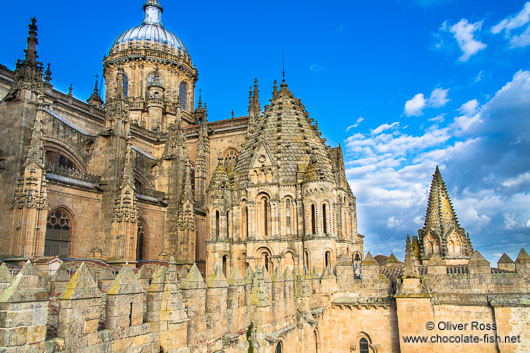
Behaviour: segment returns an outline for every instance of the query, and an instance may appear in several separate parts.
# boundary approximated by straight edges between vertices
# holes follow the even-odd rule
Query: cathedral
[[[274,82],[267,96],[255,80],[249,92],[248,116],[209,121],[207,104],[194,94],[199,73],[185,44],[162,24],[163,7],[158,0],[145,1],[143,22],[118,36],[103,60],[105,97],[100,94],[97,83],[86,103],[53,88],[51,68],[38,60],[37,19],[31,19],[24,59],[17,61],[15,71],[0,65],[0,223],[5,231],[0,239],[0,352],[330,352],[526,352],[530,350],[530,257],[523,248],[515,262],[505,254],[494,269],[472,245],[470,235],[461,227],[438,167],[433,176],[424,224],[416,236],[404,238],[406,261],[364,252],[363,237],[357,230],[356,200],[347,181],[341,147],[328,147],[317,125],[285,81]],[[467,325],[457,333],[481,338],[480,342],[449,341],[444,322]]]

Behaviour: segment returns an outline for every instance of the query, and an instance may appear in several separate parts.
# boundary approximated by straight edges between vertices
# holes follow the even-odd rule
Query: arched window
[[[46,155],[45,156],[46,162],[56,164],[66,168],[75,169],[79,169],[74,163],[71,159],[62,154],[55,151],[46,151]]]
[[[327,268],[331,266],[331,253],[330,251],[326,251],[325,254],[325,267]]]
[[[241,203],[241,207],[240,226],[240,236],[242,240],[246,239],[248,235],[248,209],[246,205],[246,201],[244,199]]]
[[[187,110],[187,85],[183,80],[180,84],[179,89],[179,95],[180,101],[182,108],[182,110]]]
[[[269,208],[269,204],[267,199],[265,198],[263,198],[263,211],[264,229],[264,235],[269,235],[268,232],[268,215],[270,211]]]
[[[257,208],[256,212],[258,219],[258,224],[259,234],[263,236],[270,236],[272,232],[271,219],[271,207],[269,198],[266,194],[261,194],[257,200]]]
[[[291,234],[292,230],[291,229],[291,200],[288,198],[287,197],[285,206],[286,212],[286,234]]]
[[[327,213],[326,204],[323,204],[322,207],[322,215],[323,229],[323,233],[326,234],[327,234]]]
[[[280,353],[284,352],[282,350],[282,346],[281,342],[278,342],[277,347],[276,345],[275,353]]]
[[[311,232],[313,235],[316,234],[316,220],[315,218],[316,214],[315,210],[315,206],[313,203],[311,206]]]
[[[127,75],[123,74],[123,94],[126,98],[128,95],[128,79]]]
[[[369,353],[369,344],[367,339],[365,338],[361,338],[359,342],[359,347],[360,353]]]
[[[305,270],[309,271],[310,267],[310,255],[308,250],[305,250],[304,253],[304,270]]]
[[[228,279],[228,256],[226,255],[224,255],[222,260],[223,264],[223,272],[226,278],[227,277]]]
[[[215,233],[216,239],[218,239],[220,234],[220,215],[219,210],[216,210],[215,217]]]
[[[139,220],[137,223],[137,241],[136,256],[137,260],[144,260],[144,256],[145,236],[145,225],[143,221]]]
[[[231,220],[230,219],[230,212],[228,209],[226,212],[226,219],[227,227],[226,225],[227,235],[227,239],[231,238],[230,237]]]
[[[57,209],[48,215],[46,232],[45,237],[45,241],[44,256],[51,256],[68,257],[68,252],[69,244],[71,236],[71,222],[69,217],[65,211],[61,209]]]

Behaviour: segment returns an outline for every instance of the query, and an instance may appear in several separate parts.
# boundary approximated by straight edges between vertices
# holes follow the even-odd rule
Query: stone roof
[[[300,100],[295,98],[288,88],[286,83],[282,83],[281,88],[269,105],[265,107],[263,115],[259,117],[251,131],[238,159],[235,169],[238,182],[245,184],[248,180],[248,173],[252,166],[252,162],[256,160],[258,150],[270,152],[271,163],[278,168],[279,181],[284,185],[293,185],[297,183],[297,174],[300,170],[305,173],[311,163],[313,173],[305,177],[306,181],[332,180],[332,164],[327,147],[321,138],[317,127],[313,124]]]
[[[460,227],[457,217],[452,205],[447,189],[440,172],[438,166],[437,166],[432,180],[425,220],[424,228],[434,230],[441,236],[445,235],[446,232],[453,228],[459,229]]]

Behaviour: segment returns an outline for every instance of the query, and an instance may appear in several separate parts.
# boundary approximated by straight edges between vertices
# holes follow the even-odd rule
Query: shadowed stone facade
[[[274,83],[269,103],[262,107],[257,79],[249,92],[248,116],[208,122],[207,104],[194,97],[198,72],[185,45],[161,24],[162,7],[158,0],[148,0],[144,5],[145,16],[142,25],[127,30],[116,39],[103,62],[106,93],[103,101],[97,85],[86,103],[53,89],[50,65],[45,69],[37,54],[37,23],[32,19],[24,60],[17,62],[14,72],[0,65],[0,223],[5,231],[0,243],[0,352],[364,352],[526,352],[530,350],[530,258],[523,248],[515,262],[505,254],[494,269],[471,244],[470,237],[459,224],[440,171],[436,169],[431,186],[424,227],[411,239],[407,235],[405,263],[394,257],[364,256],[363,237],[357,230],[356,200],[347,182],[341,146],[330,148],[302,103],[289,89],[286,82]],[[444,329],[427,330],[426,322],[469,323],[459,334],[500,336],[503,341],[467,343],[440,342],[410,343],[406,336],[448,336]],[[37,266],[56,256],[64,263],[53,273],[42,273]],[[491,329],[474,330],[470,322],[477,322]]]

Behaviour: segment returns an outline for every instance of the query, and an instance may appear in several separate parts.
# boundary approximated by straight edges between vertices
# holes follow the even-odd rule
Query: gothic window
[[[45,243],[44,256],[51,256],[68,257],[68,251],[71,234],[71,223],[70,219],[65,211],[61,209],[58,209],[48,215],[46,232],[45,237]]]
[[[216,211],[215,216],[215,233],[216,239],[218,239],[220,234],[220,213],[217,209]]]
[[[365,338],[361,338],[359,342],[359,345],[360,353],[369,353],[369,347],[368,340]]]
[[[59,165],[66,168],[74,169],[78,169],[72,160],[61,153],[53,151],[46,151],[46,157],[45,155],[46,162],[47,162]]]
[[[326,204],[323,204],[322,207],[322,215],[323,229],[323,233],[326,234],[328,233],[327,226],[327,209]]]
[[[427,236],[424,239],[424,255],[428,257],[437,253],[438,253],[439,248],[437,239],[429,232]]]
[[[127,75],[123,74],[123,94],[126,98],[128,95],[128,79]]]
[[[311,206],[311,234],[316,234],[316,213],[315,206],[313,203]]]
[[[331,253],[330,251],[326,251],[325,254],[325,267],[327,268],[331,266]]]
[[[263,248],[258,251],[259,255],[260,262],[260,266],[264,267],[266,271],[271,272],[272,272],[272,268],[271,257],[270,251],[266,248]]]
[[[291,234],[292,230],[291,229],[291,200],[288,198],[287,197],[285,206],[286,210],[286,234]]]
[[[282,346],[281,342],[278,342],[277,347],[276,345],[275,353],[282,353]]]
[[[137,260],[144,260],[145,237],[145,232],[146,228],[144,222],[140,219],[137,224],[137,241],[136,256]]]
[[[179,89],[179,96],[182,108],[182,110],[187,110],[187,85],[183,80],[180,84]]]
[[[225,166],[232,162],[234,162],[238,157],[238,153],[236,149],[230,148],[224,153],[223,157],[223,161],[225,165]]]

